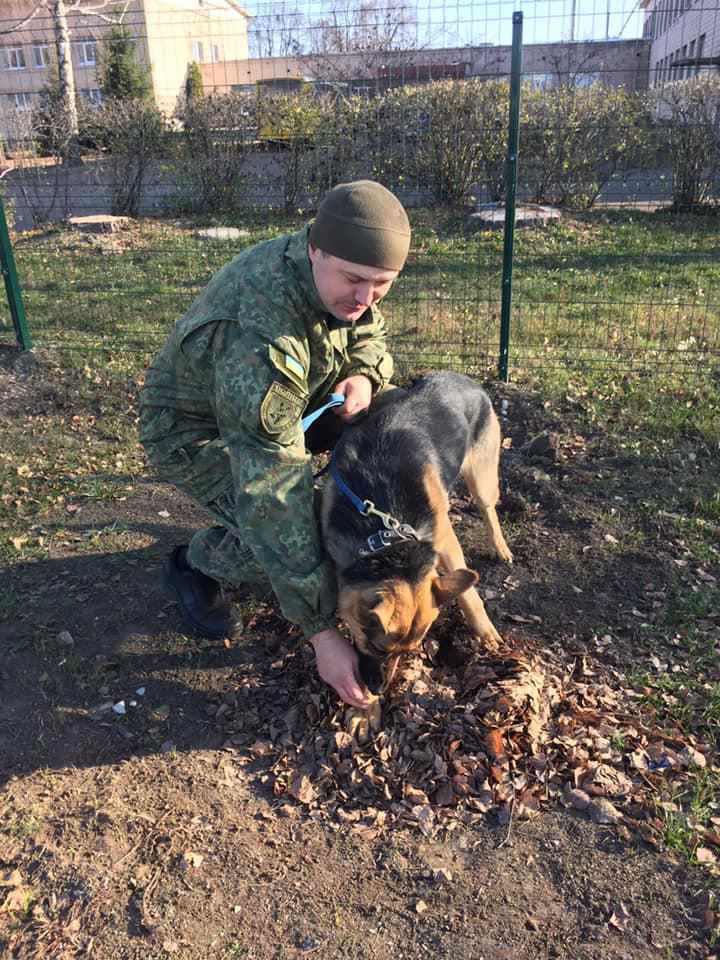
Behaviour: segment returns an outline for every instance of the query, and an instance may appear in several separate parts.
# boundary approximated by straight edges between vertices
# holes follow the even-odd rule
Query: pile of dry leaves
[[[417,826],[428,837],[480,819],[491,813],[510,828],[514,818],[530,817],[547,801],[557,801],[584,811],[597,823],[634,826],[652,843],[664,824],[657,817],[659,806],[686,777],[690,765],[705,766],[709,749],[701,744],[662,737],[653,729],[652,717],[639,710],[638,694],[624,687],[620,674],[599,678],[583,655],[561,661],[549,648],[529,652],[526,640],[521,651],[510,647],[492,655],[473,655],[461,668],[436,667],[420,657],[408,663],[384,706],[381,730],[363,737],[329,696],[311,681],[312,672],[302,650],[292,650],[272,665],[295,690],[288,709],[268,726],[270,738],[248,744],[242,736],[229,738],[226,746],[239,751],[238,760],[288,804],[299,803],[312,818],[351,825],[353,831],[372,839],[385,827],[399,823]],[[226,703],[222,710],[235,713]]]

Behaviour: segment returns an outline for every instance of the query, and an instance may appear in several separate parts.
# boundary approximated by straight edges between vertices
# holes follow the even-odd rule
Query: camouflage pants
[[[247,585],[270,589],[269,580],[248,546],[243,542],[241,530],[236,526],[235,511],[235,497],[230,480],[230,464],[228,459],[229,488],[226,493],[209,503],[203,501],[202,505],[219,524],[198,531],[193,535],[188,548],[188,561],[192,567],[217,580],[223,581],[233,586]],[[342,420],[329,410],[314,422],[305,435],[306,448],[314,454],[332,449],[337,441],[343,426]],[[180,487],[192,497],[192,486]]]

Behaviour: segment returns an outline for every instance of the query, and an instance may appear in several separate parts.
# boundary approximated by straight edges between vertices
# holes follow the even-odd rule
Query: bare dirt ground
[[[311,655],[266,598],[243,598],[247,623],[243,640],[229,647],[186,636],[158,577],[163,556],[204,521],[202,513],[166,486],[141,478],[115,500],[84,502],[48,530],[47,556],[15,564],[3,574],[15,600],[11,616],[0,628],[0,948],[11,958],[377,958],[471,958],[475,960],[648,960],[711,957],[704,876],[665,849],[656,805],[668,773],[655,758],[709,749],[673,731],[658,731],[626,680],[629,670],[652,670],[652,658],[682,664],[683,653],[659,627],[677,590],[691,590],[699,568],[656,505],[659,497],[688,496],[712,483],[712,455],[698,444],[649,457],[624,449],[600,430],[585,430],[529,394],[503,387],[496,395],[507,437],[501,519],[516,560],[511,568],[483,557],[482,523],[461,490],[454,504],[455,524],[491,614],[509,644],[503,656],[485,658],[464,648],[462,621],[452,610],[435,629],[455,638],[465,655],[454,665],[411,664],[385,714],[383,732],[365,743],[346,734],[337,705],[313,675]],[[546,436],[534,450],[525,444],[540,432]]]

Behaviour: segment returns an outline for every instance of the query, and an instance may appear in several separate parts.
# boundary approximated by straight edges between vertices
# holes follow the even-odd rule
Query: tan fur
[[[477,574],[468,570],[461,546],[453,529],[449,517],[449,502],[441,480],[435,468],[429,466],[424,477],[426,491],[434,508],[436,523],[434,539],[434,546],[438,555],[440,568],[448,575],[469,574],[471,578],[469,583],[465,579],[465,585],[459,584],[459,588],[452,595],[457,596],[459,605],[475,636],[481,640],[486,647],[494,650],[501,639],[499,634],[488,617],[481,599],[474,587],[478,579]],[[497,467],[495,467],[495,483],[497,487]],[[483,478],[485,485],[489,486],[487,478]],[[500,538],[504,541],[500,532]]]
[[[513,557],[502,533],[496,511],[500,493],[499,486],[498,468],[501,440],[500,425],[493,411],[489,425],[483,436],[483,440],[470,449],[461,468],[461,474],[466,483],[472,497],[482,513],[494,555],[507,562],[512,562]]]

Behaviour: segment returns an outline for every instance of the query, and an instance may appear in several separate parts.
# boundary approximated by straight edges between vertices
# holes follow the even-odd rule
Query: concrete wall
[[[36,226],[35,218],[50,221],[62,221],[71,216],[85,216],[110,213],[112,206],[112,176],[108,161],[87,159],[81,167],[46,164],[13,169],[2,180],[3,194],[12,211],[14,227],[20,232]],[[667,203],[672,199],[670,170],[629,170],[606,185],[599,198],[598,203],[648,205]],[[245,203],[250,206],[282,208],[282,166],[285,161],[285,154],[256,151],[245,157],[242,172],[248,179],[239,188]],[[181,187],[167,164],[156,164],[148,171],[140,216],[167,216]],[[432,193],[421,185],[408,184],[405,190],[397,190],[406,206],[433,205]],[[472,191],[480,202],[492,199],[483,184],[477,183]],[[529,199],[520,183],[518,200]],[[302,205],[311,210],[311,197],[303,197]],[[373,176],[373,171],[368,168],[357,175]],[[715,187],[716,195],[720,194],[720,178]]]

